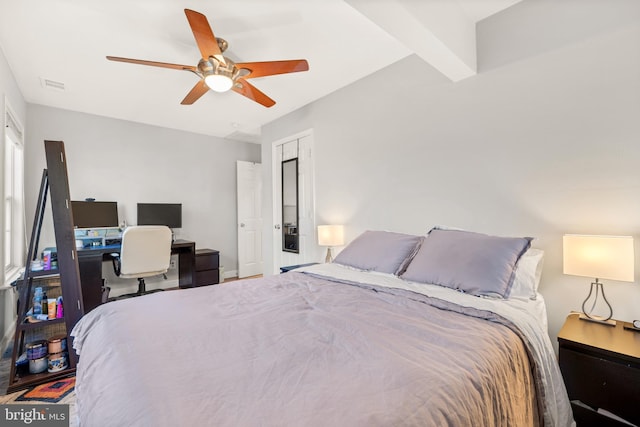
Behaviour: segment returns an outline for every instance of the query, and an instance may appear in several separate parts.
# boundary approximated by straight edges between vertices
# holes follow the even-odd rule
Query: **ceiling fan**
[[[197,66],[184,65],[126,58],[107,56],[108,60],[189,71],[197,75],[200,79],[182,101],[182,105],[191,105],[201,97],[210,89],[217,92],[223,92],[231,90],[267,107],[273,106],[275,101],[248,82],[247,79],[287,73],[306,71],[309,69],[308,63],[305,59],[276,61],[235,63],[222,54],[229,45],[224,39],[215,37],[205,15],[189,9],[184,9],[186,16],[202,56]]]

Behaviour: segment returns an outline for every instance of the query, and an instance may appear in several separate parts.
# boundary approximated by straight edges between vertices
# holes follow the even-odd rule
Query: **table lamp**
[[[611,306],[605,296],[603,285],[598,279],[605,279],[634,282],[634,251],[633,238],[629,236],[609,236],[575,235],[569,234],[563,236],[563,274],[595,278],[595,282],[592,282],[589,293],[582,305],[583,314],[579,315],[581,319],[612,325],[617,323],[611,319],[613,313]],[[607,317],[596,315],[592,313],[596,305],[600,292],[609,312]],[[589,309],[585,308],[592,295],[594,295],[593,303]]]
[[[317,227],[318,233],[318,244],[321,246],[327,246],[327,252],[325,260],[326,264],[332,262],[333,256],[332,258],[331,247],[344,245],[344,227],[341,225],[321,225]]]

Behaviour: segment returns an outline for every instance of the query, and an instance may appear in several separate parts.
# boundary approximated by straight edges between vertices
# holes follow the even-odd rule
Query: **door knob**
[[[275,229],[279,230],[281,228],[280,225],[281,224],[276,224],[275,227]]]
[[[240,223],[240,227],[242,228],[246,226],[245,225],[244,223]]]

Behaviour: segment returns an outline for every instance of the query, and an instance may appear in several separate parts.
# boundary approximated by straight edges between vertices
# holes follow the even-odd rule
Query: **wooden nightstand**
[[[595,412],[600,409],[610,412],[632,423],[640,425],[640,332],[623,329],[624,322],[618,321],[615,327],[578,319],[579,313],[573,313],[568,316],[566,321],[558,335],[560,368],[564,379],[576,422],[578,426],[623,426],[628,425]]]
[[[317,263],[308,263],[304,264],[295,265],[280,267],[280,271],[281,273],[285,273],[293,270],[299,268],[314,265],[319,264]]]

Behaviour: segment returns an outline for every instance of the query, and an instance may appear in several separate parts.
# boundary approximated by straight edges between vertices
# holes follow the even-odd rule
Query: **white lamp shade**
[[[341,225],[319,225],[318,228],[318,244],[321,246],[340,246],[344,244],[344,227]]]
[[[581,235],[563,235],[563,274],[603,279],[632,282],[634,281],[634,249],[633,236],[603,236]]]

